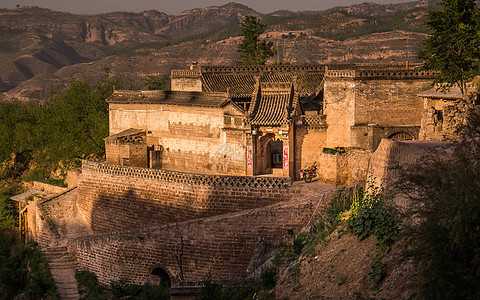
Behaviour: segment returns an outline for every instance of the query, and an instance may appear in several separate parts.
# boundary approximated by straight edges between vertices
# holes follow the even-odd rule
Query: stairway
[[[75,278],[75,274],[74,270],[76,265],[74,261],[69,254],[66,247],[48,247],[42,252],[47,261],[55,284],[59,295],[61,300],[78,300],[79,298],[77,283]]]

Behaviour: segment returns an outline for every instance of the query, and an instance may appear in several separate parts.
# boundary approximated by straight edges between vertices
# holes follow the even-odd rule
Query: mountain
[[[424,23],[427,9],[437,1],[423,1],[384,5],[368,3],[314,12],[301,12],[279,11],[263,15],[246,6],[232,2],[225,5],[188,10],[175,17],[153,10],[140,13],[116,12],[98,15],[76,15],[33,7],[0,10],[0,92],[4,92],[7,98],[23,98],[31,96],[44,99],[57,89],[65,86],[71,76],[99,76],[107,67],[112,75],[123,80],[125,88],[142,88],[144,76],[149,73],[158,74],[167,74],[171,68],[183,68],[194,61],[204,64],[234,64],[238,57],[237,46],[241,40],[239,24],[245,14],[260,16],[268,26],[263,37],[274,43],[277,53],[270,63],[277,61],[294,64],[308,63],[363,62],[417,61],[416,54],[425,35]]]

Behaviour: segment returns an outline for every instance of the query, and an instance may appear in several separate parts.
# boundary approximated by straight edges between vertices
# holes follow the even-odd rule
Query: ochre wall
[[[174,91],[202,91],[202,83],[201,78],[200,76],[196,77],[173,77],[172,75],[171,80],[171,90]]]
[[[326,128],[319,128],[317,129],[301,127],[296,127],[295,154],[295,164],[297,169],[304,168],[307,166],[309,167],[313,164],[314,160],[318,162],[319,157],[322,151],[325,146],[327,134]],[[298,178],[298,172],[296,172],[296,178]]]
[[[417,94],[430,88],[432,79],[411,77],[399,78],[386,76],[382,79],[357,76],[354,70],[346,70],[342,71],[330,71],[326,76],[324,92],[324,112],[327,117],[328,132],[327,141],[327,147],[331,148],[338,147],[356,147],[374,150],[381,139],[387,137],[382,134],[390,130],[381,130],[371,131],[368,127],[375,124],[377,127],[390,128],[398,127],[398,131],[403,131],[404,127],[409,133],[412,129],[417,132],[415,137],[418,137],[418,131],[423,110],[423,101]]]
[[[221,108],[181,106],[177,105],[151,104],[120,104],[110,103],[110,136],[130,128],[147,130],[147,146],[159,146],[161,161],[159,168],[169,170],[193,173],[209,174],[246,175],[246,154],[243,116],[230,107]]]
[[[226,177],[192,174],[182,174],[168,171],[110,165],[106,164],[84,161],[82,172],[79,182],[77,203],[80,210],[92,228],[94,232],[104,232],[133,229],[169,223],[222,214],[264,206],[287,200],[292,197],[292,192],[285,188],[291,179]],[[268,186],[273,182],[275,186]]]
[[[376,124],[380,126],[391,126],[414,125],[419,126],[422,112],[423,112],[423,100],[417,95],[421,92],[431,88],[431,80],[427,79],[397,79],[393,80],[384,79],[382,80],[376,79],[370,80],[355,80],[355,103],[354,124]]]
[[[326,116],[326,122],[328,126],[328,133],[326,143],[326,147],[333,148],[338,146],[343,147],[347,147],[351,146],[350,135],[350,127],[354,125],[355,103],[355,83],[353,80],[333,78],[325,81],[324,94],[324,113]]]
[[[175,251],[179,256],[182,236],[184,241],[183,258],[183,272],[186,280],[205,280],[209,271],[213,278],[240,278],[244,276],[255,249],[260,243],[274,243],[292,241],[293,237],[287,233],[290,229],[295,235],[307,223],[319,202],[317,213],[321,212],[329,197],[324,198],[320,195],[313,197],[306,197],[298,190],[299,201],[292,201],[262,208],[209,218],[164,225],[156,228],[134,230],[123,233],[112,233],[80,238],[69,242],[68,249],[76,259],[79,266],[95,273],[101,283],[109,283],[115,280],[126,280],[141,284],[146,282],[153,269],[159,267],[165,269],[171,277],[179,276],[179,268],[172,251]]]

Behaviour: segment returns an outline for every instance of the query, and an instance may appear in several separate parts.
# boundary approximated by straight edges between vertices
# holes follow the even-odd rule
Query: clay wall
[[[355,104],[354,123],[359,125],[364,124],[376,124],[380,126],[391,126],[414,125],[419,126],[422,112],[423,112],[423,102],[421,98],[416,96],[421,92],[431,88],[431,79],[397,79],[393,80],[385,79],[373,79],[371,80],[356,80],[355,85]]]
[[[290,186],[290,178],[217,176],[209,175],[190,174],[159,170],[113,165],[88,161],[83,161],[82,174],[79,181],[77,204],[91,226],[94,232],[105,232],[131,229],[157,225],[222,214],[264,206],[288,200],[293,196]]]
[[[324,112],[327,116],[328,133],[327,142],[327,147],[331,148],[338,147],[358,147],[373,150],[378,144],[380,139],[386,137],[387,131],[377,130],[373,132],[367,127],[374,126],[381,128],[414,128],[418,134],[423,107],[423,100],[417,95],[421,92],[427,90],[430,86],[434,75],[427,72],[411,70],[363,70],[354,69],[350,70],[327,70],[325,77],[324,100]]]
[[[328,197],[322,198],[322,196],[308,197],[298,194],[303,200],[273,205],[268,207],[240,212],[232,214],[165,225],[154,228],[135,230],[123,233],[111,233],[76,239],[69,243],[68,248],[80,267],[94,272],[102,283],[108,283],[114,280],[124,280],[139,283],[146,283],[154,267],[162,267],[171,277],[178,277],[180,270],[172,252],[179,254],[182,237],[184,242],[182,265],[185,280],[204,280],[210,271],[213,278],[240,278],[244,276],[256,247],[264,243],[274,243],[290,241],[294,238],[291,233],[297,234],[301,228],[307,224],[319,202],[317,212],[321,212]]]
[[[170,78],[171,86],[171,91],[197,91],[202,92],[202,84],[201,75],[199,71],[193,70],[172,70]]]
[[[415,164],[425,155],[432,152],[436,155],[443,155],[448,156],[448,150],[449,144],[445,142],[431,141],[403,141],[403,142],[386,139],[382,139],[381,143],[371,158],[370,167],[376,185],[383,186],[386,195],[391,198],[394,198],[398,208],[407,207],[409,200],[396,196],[397,194],[393,188],[396,182],[400,177],[402,171],[401,167],[404,167]]]
[[[295,127],[295,155],[296,179],[299,176],[297,170],[304,167],[312,165],[314,160],[318,161],[323,149],[326,145],[327,132],[327,128],[325,124],[325,116],[317,115],[312,116],[302,116],[301,125]]]
[[[371,151],[362,149],[349,148],[346,153],[342,153],[330,154],[322,152],[319,156],[318,161],[319,177],[321,180],[339,185],[364,185],[367,174],[369,162],[371,155]]]
[[[157,104],[119,104],[111,103],[109,120],[110,128],[110,136],[129,128],[142,129],[147,132],[147,146],[153,146],[160,149],[159,160],[155,165],[162,169],[192,173],[238,175],[246,175],[246,154],[243,116],[233,109],[210,107],[197,107]],[[146,162],[141,161],[141,166],[146,166]],[[108,161],[114,163],[120,163],[120,161]],[[145,150],[145,160],[148,155]],[[108,149],[114,154],[113,149]]]

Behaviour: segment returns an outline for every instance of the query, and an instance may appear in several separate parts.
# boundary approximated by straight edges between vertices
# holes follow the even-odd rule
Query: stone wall
[[[426,155],[430,153],[437,155],[448,155],[448,150],[449,144],[445,142],[431,141],[405,141],[401,142],[388,139],[382,139],[381,143],[371,158],[370,163],[370,168],[376,185],[383,186],[386,196],[395,199],[397,207],[401,208],[408,206],[408,200],[395,195],[397,194],[393,188],[396,182],[400,177],[402,170],[401,168],[414,165]]]
[[[174,252],[179,256],[182,238],[184,243],[182,261],[183,272],[185,280],[204,280],[210,271],[213,278],[240,278],[244,276],[256,247],[264,243],[276,243],[290,241],[299,230],[308,223],[316,208],[321,212],[328,197],[316,196],[304,197],[298,194],[303,200],[294,201],[246,211],[208,218],[169,224],[153,228],[134,230],[122,233],[111,233],[76,239],[69,243],[68,248],[80,267],[94,272],[102,283],[108,283],[113,280],[125,280],[141,284],[147,282],[153,269],[159,267],[166,270],[173,282],[180,272],[178,264],[174,256]]]
[[[430,87],[434,74],[416,70],[372,70],[353,69],[349,70],[327,70],[325,77],[324,100],[324,112],[327,116],[328,133],[327,140],[327,147],[331,148],[338,147],[356,147],[373,150],[378,144],[380,139],[388,136],[384,135],[392,133],[388,130],[369,130],[369,126],[374,126],[378,128],[398,128],[398,130],[406,130],[415,129],[418,137],[421,116],[423,111],[423,100],[417,95],[421,92],[426,90]]]
[[[329,154],[322,152],[319,156],[318,161],[319,177],[321,180],[339,185],[353,185],[357,184],[360,186],[364,185],[367,174],[369,162],[371,155],[371,151],[363,149],[350,148],[344,153]]]
[[[158,161],[152,164],[162,169],[184,172],[208,174],[246,175],[246,154],[243,115],[230,107],[198,107],[158,104],[124,104],[110,103],[110,136],[130,128],[141,129],[147,131],[147,146],[158,150]],[[143,166],[147,163],[140,160]],[[147,157],[146,150],[143,157]]]
[[[420,140],[446,140],[453,137],[458,125],[463,123],[468,108],[467,101],[459,99],[452,100],[440,99],[432,99],[424,98],[425,105],[425,109],[422,115],[420,132],[419,137]]]
[[[303,168],[306,166],[311,166],[314,161],[318,161],[320,155],[324,147],[326,146],[327,130],[325,123],[325,115],[314,115],[312,116],[302,116],[300,125],[296,126],[295,131],[295,165],[297,169]],[[297,170],[295,170],[295,179],[299,176]]]
[[[106,232],[151,226],[222,214],[269,205],[291,199],[294,192],[289,189],[291,178],[262,177],[221,176],[190,174],[159,170],[113,165],[88,161],[83,161],[82,174],[79,181],[77,202],[80,210],[84,215],[95,232]]]
[[[171,91],[195,91],[202,92],[202,86],[201,73],[196,70],[172,70],[170,78],[171,86]]]

